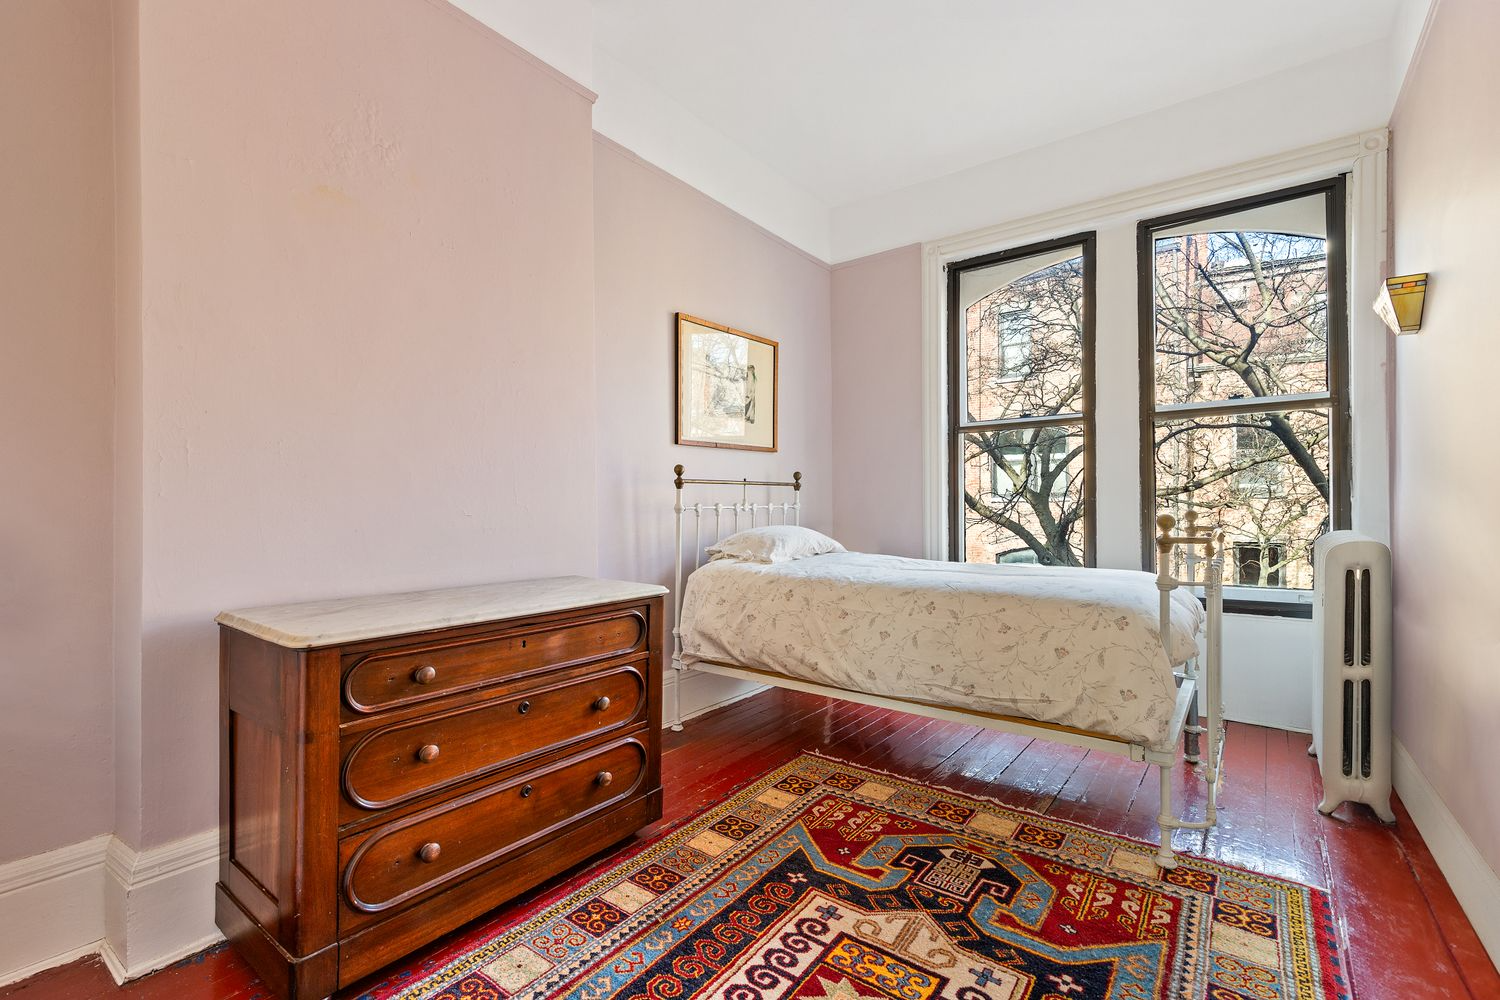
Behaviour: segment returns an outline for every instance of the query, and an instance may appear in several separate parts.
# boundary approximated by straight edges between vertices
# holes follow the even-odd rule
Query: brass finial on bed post
[[[1160,532],[1157,538],[1156,543],[1159,555],[1159,567],[1165,569],[1172,544],[1172,531],[1176,524],[1176,520],[1172,515],[1164,513],[1157,517],[1156,522]]]
[[[679,490],[683,488],[684,482],[683,478],[684,468],[681,464],[674,465],[675,481],[675,488]]]
[[[793,473],[793,487],[794,491],[800,491],[802,474],[799,470]]]

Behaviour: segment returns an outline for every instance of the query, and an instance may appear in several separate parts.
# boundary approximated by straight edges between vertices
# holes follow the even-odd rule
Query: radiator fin
[[[1362,778],[1370,778],[1372,771],[1371,731],[1372,695],[1371,683],[1369,679],[1363,679],[1359,682],[1361,691],[1360,700],[1359,732],[1360,736],[1361,774]]]
[[[1355,572],[1351,569],[1345,572],[1343,619],[1343,661],[1345,665],[1353,665],[1354,661],[1355,597]]]
[[[1353,745],[1354,703],[1353,680],[1345,679],[1342,686],[1343,694],[1343,704],[1341,734],[1341,748],[1342,752],[1341,767],[1342,774],[1347,777],[1353,774]]]
[[[1361,570],[1360,579],[1360,662],[1362,666],[1369,666],[1371,662],[1371,578],[1369,568]]]

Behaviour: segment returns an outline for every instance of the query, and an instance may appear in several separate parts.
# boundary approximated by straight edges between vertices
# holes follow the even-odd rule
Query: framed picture
[[[677,313],[677,444],[763,451],[777,451],[778,385],[778,344],[774,341],[682,313]]]

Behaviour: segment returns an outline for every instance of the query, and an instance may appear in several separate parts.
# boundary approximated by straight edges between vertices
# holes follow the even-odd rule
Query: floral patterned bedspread
[[[1164,644],[1159,628],[1159,596],[1153,575],[1136,571],[962,564],[860,553],[838,553],[771,565],[715,560],[693,572],[686,584],[681,627],[685,661],[706,659],[755,668],[844,689],[1027,718],[1103,733],[1154,748],[1166,748],[1176,692],[1171,666],[1196,654],[1196,637],[1206,617],[1198,601],[1182,589],[1173,593],[1170,636]]]

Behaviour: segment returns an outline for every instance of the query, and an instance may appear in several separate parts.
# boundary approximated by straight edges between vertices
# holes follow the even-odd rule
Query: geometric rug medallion
[[[808,753],[757,780],[696,818],[504,924],[483,927],[422,971],[421,978],[384,984],[369,996],[383,1000],[488,1000],[492,998],[821,1000],[1349,1000],[1328,895],[1322,890],[1185,856],[1174,871],[1154,864],[1152,846]]]

